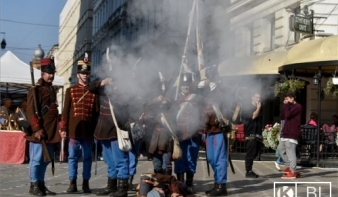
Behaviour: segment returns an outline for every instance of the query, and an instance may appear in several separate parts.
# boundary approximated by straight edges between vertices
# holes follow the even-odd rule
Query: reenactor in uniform
[[[83,181],[82,188],[84,193],[91,193],[89,186],[89,180],[91,177],[92,155],[93,134],[95,127],[99,110],[99,100],[97,95],[89,91],[90,63],[86,56],[82,62],[82,60],[78,61],[78,70],[77,72],[78,84],[66,89],[64,106],[62,114],[62,118],[60,124],[62,136],[68,135],[69,139],[69,150],[68,162],[70,185],[66,192],[73,193],[77,192],[77,179],[78,169],[79,151],[82,150],[83,166],[83,174],[82,172]]]
[[[164,175],[159,173],[155,174],[145,173],[147,174],[141,174],[140,178],[140,182],[138,186],[137,187],[137,191],[136,195],[139,197],[163,197],[167,196],[176,197],[195,197],[195,195],[191,195],[189,191],[187,190],[189,190],[185,184],[178,180],[177,180],[175,176],[168,175]]]
[[[146,93],[140,84],[140,80],[141,76],[136,74],[136,67],[132,71],[132,76],[129,83],[130,87],[126,89],[131,90],[128,94],[132,97],[128,99],[129,101],[128,109],[130,117],[129,121],[130,123],[129,127],[129,131],[131,135],[132,145],[133,146],[131,151],[129,151],[129,191],[135,191],[135,187],[133,184],[134,175],[135,175],[137,171],[138,157],[140,149],[141,141],[144,136],[146,127],[144,118],[146,104],[145,101],[145,95]]]
[[[110,195],[114,197],[128,197],[129,161],[129,151],[122,151],[119,147],[116,124],[115,126],[113,119],[109,101],[113,107],[118,127],[122,130],[127,130],[129,122],[128,104],[126,100],[122,99],[123,94],[121,94],[120,85],[117,85],[117,81],[111,82],[101,89],[100,83],[93,84],[92,91],[99,91],[102,96],[100,109],[100,113],[97,126],[96,126],[94,134],[95,138],[101,141],[103,153],[103,159],[107,166],[107,173],[108,181],[107,186],[95,195],[101,196]]]
[[[172,101],[165,95],[166,89],[165,85],[166,81],[160,82],[157,81],[154,83],[156,91],[151,94],[156,95],[149,103],[147,114],[147,127],[152,130],[152,134],[150,142],[148,151],[152,156],[153,165],[154,169],[154,173],[159,173],[168,175],[172,174],[170,154],[170,140],[172,135],[168,128],[165,124],[161,115],[162,113],[169,125],[173,131],[175,130],[173,126],[175,126],[172,108]]]
[[[41,142],[46,142],[46,147],[48,150],[50,158],[53,158],[53,152],[52,148],[54,144],[61,141],[61,137],[57,130],[58,126],[58,114],[56,96],[56,91],[52,85],[53,79],[54,81],[55,67],[54,60],[50,58],[45,58],[41,60],[41,77],[35,86],[29,90],[27,97],[27,119],[31,126],[32,130],[32,135],[25,137],[29,142],[29,153],[30,157],[29,168],[29,175],[31,183],[29,193],[36,196],[55,195],[55,193],[48,190],[45,185],[45,176],[47,165],[51,162],[45,162],[43,155],[43,146]],[[36,113],[36,109],[38,109],[42,119],[41,121]],[[34,101],[35,97],[38,106],[35,106]]]
[[[219,85],[217,82],[217,71],[216,67],[212,66],[206,68],[205,74],[207,78],[201,86],[200,82],[200,87],[204,86],[205,94],[206,92],[205,122],[206,144],[206,149],[207,159],[211,166],[214,172],[214,179],[215,183],[213,188],[205,192],[208,196],[223,196],[227,195],[226,183],[227,181],[227,152],[226,147],[225,132],[221,126],[217,112],[215,111],[216,107],[225,117],[225,109],[224,94],[221,93]]]
[[[184,182],[186,173],[186,184],[191,193],[196,193],[196,192],[193,186],[193,180],[196,169],[197,162],[199,150],[201,139],[201,133],[203,133],[204,127],[203,121],[204,109],[204,102],[201,96],[191,92],[192,87],[193,83],[191,74],[185,73],[181,76],[180,88],[182,92],[177,96],[177,101],[179,105],[179,109],[176,117],[177,125],[177,136],[180,141],[180,146],[182,150],[182,158],[175,162],[175,171],[178,180]]]

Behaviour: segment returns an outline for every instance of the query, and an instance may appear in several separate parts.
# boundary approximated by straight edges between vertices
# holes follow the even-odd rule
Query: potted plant
[[[333,83],[333,79],[337,77],[331,77],[333,78],[329,78],[329,80],[327,82],[325,89],[325,93],[328,95],[332,95],[333,98],[338,98],[338,84],[336,85]]]
[[[305,82],[298,79],[288,79],[282,82],[283,83],[278,83],[275,88],[275,95],[278,96],[285,94],[289,92],[291,92],[295,93],[295,92],[300,90],[304,88],[306,84],[305,83]]]

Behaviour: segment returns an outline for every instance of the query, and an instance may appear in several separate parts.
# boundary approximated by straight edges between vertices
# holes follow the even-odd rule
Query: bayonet
[[[166,89],[165,84],[165,79],[162,74],[163,73],[159,72],[159,77],[162,84],[162,92],[164,93]]]
[[[106,60],[109,66],[109,71],[112,71],[112,66],[111,62],[112,62],[109,56],[109,47],[107,47],[106,52]]]
[[[138,59],[135,63],[133,67],[133,70],[135,70],[137,65],[142,59],[142,57]]]

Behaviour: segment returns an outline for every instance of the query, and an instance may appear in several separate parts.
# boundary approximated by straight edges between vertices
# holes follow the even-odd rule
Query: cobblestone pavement
[[[338,196],[338,169],[306,168],[301,168],[297,169],[303,174],[303,177],[295,180],[285,180],[281,179],[281,172],[276,170],[273,162],[261,161],[255,161],[254,166],[254,171],[261,176],[257,179],[245,179],[244,161],[233,161],[236,173],[234,175],[228,167],[228,196],[254,196],[258,197],[263,196],[274,196],[274,191],[277,197],[290,196],[296,192],[294,184],[283,183],[283,184],[276,183],[276,190],[274,190],[274,182],[311,182],[309,183],[298,183],[298,196],[306,196],[306,187],[309,192],[313,192],[309,196],[320,196],[318,192],[321,192],[321,197],[328,196],[330,192],[328,184],[318,182],[330,182],[332,188],[331,192],[332,196]],[[28,193],[29,184],[28,177],[28,164],[16,165],[10,165],[0,164],[0,197],[21,196],[30,196]],[[67,163],[55,163],[55,177],[51,173],[51,165],[48,166],[48,170],[46,176],[46,186],[52,191],[57,192],[59,196],[67,197],[70,196],[87,196],[97,196],[94,194],[84,194],[80,192],[77,194],[67,194],[66,190],[69,184],[67,167]],[[195,185],[198,192],[197,196],[205,196],[203,192],[213,186],[212,168],[210,177],[208,176],[206,164],[205,160],[199,160],[197,172],[195,176]],[[97,170],[97,175],[94,175],[94,162],[92,169],[92,177],[90,181],[90,186],[93,193],[106,186],[107,179],[106,174],[106,164],[102,161],[98,161]],[[138,182],[140,173],[148,172],[152,172],[152,162],[140,159],[138,167],[138,172],[134,179],[134,183]],[[78,189],[81,189],[82,180],[80,175],[78,181]],[[79,163],[79,173],[81,176],[82,170],[82,163]],[[131,191],[129,196],[136,196]]]

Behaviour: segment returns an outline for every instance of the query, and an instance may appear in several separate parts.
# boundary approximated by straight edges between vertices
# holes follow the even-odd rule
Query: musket
[[[230,139],[228,135],[230,134],[229,129],[229,124],[230,126],[229,120],[225,119],[222,114],[219,108],[214,104],[213,105],[213,109],[215,112],[217,119],[218,120],[220,129],[224,132],[227,132],[223,134],[224,140],[227,144],[226,150],[227,152],[227,165],[229,165],[229,163],[233,174],[235,174],[234,166],[233,165],[230,155],[229,146],[230,148]]]
[[[172,130],[170,126],[163,113],[161,113],[161,118],[163,121],[163,122],[171,133],[174,138],[178,139],[178,138],[174,132]]]
[[[39,109],[38,100],[37,96],[38,94],[36,86],[35,87],[34,72],[33,66],[31,63],[30,66],[31,78],[33,93],[33,97],[34,103],[35,113],[38,119],[39,123],[40,124],[41,124],[42,118],[41,112]],[[42,145],[43,155],[44,162],[52,162],[52,173],[54,177],[55,166],[54,168],[54,159],[51,159],[51,157],[47,147],[45,139],[42,137],[40,140]]]
[[[96,139],[94,139],[95,145],[95,175],[97,175],[97,159],[98,153],[97,155],[98,147],[98,140]]]
[[[182,73],[184,69],[184,67],[187,67],[187,56],[186,58],[187,51],[189,40],[191,29],[192,24],[194,16],[195,9],[196,5],[196,1],[193,1],[193,3],[192,8],[190,12],[188,28],[186,38],[185,45],[183,53],[181,65],[178,78],[177,80],[178,80],[177,84],[175,97],[175,101],[177,100],[180,88],[180,81]]]
[[[207,170],[208,175],[210,178],[210,167],[207,157],[207,148],[206,146],[205,151],[206,160]],[[206,133],[206,135],[207,135],[207,134]]]

